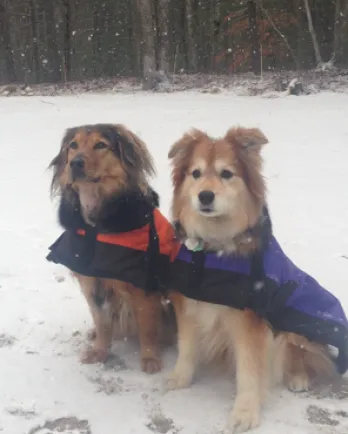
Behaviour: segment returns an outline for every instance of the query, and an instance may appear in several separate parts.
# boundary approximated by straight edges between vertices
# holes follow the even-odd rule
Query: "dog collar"
[[[184,243],[188,250],[195,252],[202,251],[204,250],[204,243],[202,240],[189,238],[190,239],[185,240],[185,242]]]

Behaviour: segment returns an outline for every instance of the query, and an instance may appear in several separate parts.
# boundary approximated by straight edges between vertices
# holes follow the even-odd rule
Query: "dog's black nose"
[[[82,156],[76,156],[71,160],[70,164],[73,180],[82,179],[85,177],[85,164],[84,160]]]
[[[215,197],[215,196],[214,192],[206,190],[199,192],[198,198],[203,205],[210,205],[213,201]]]
[[[77,156],[71,160],[70,165],[72,169],[83,169],[85,164],[84,161],[83,157],[79,156]]]

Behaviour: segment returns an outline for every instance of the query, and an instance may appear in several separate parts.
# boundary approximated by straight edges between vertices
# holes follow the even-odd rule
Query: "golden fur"
[[[250,311],[246,311],[195,301],[173,292],[171,299],[176,312],[178,327],[178,358],[174,369],[168,380],[168,387],[173,389],[190,386],[198,360],[211,360],[222,354],[233,357],[236,371],[236,396],[234,406],[229,418],[228,426],[243,432],[259,425],[262,405],[269,386],[282,379],[291,389],[298,391],[307,389],[312,375],[332,375],[335,369],[326,348],[293,334],[280,333],[276,337],[266,322]],[[173,145],[169,153],[173,168],[172,173],[174,195],[172,207],[173,219],[179,223],[185,239],[189,242],[199,239],[204,241],[205,248],[225,254],[234,252],[240,255],[248,255],[260,246],[259,237],[244,233],[248,227],[252,227],[259,219],[266,195],[265,183],[261,173],[262,163],[260,152],[262,147],[268,140],[259,129],[231,128],[223,138],[215,139],[198,130],[191,130]],[[214,193],[213,202],[207,207],[200,202],[199,195],[205,191]]]
[[[82,215],[86,223],[93,225],[106,200],[116,194],[125,193],[135,187],[145,193],[149,188],[147,180],[154,172],[152,159],[144,143],[137,136],[122,125],[98,124],[72,128],[67,131],[62,141],[59,153],[50,163],[53,170],[52,191],[59,194],[67,200],[71,200],[73,192],[78,194]],[[147,296],[144,291],[124,282],[113,280],[87,277],[74,273],[90,308],[95,328],[90,334],[94,344],[82,353],[81,359],[83,363],[105,362],[112,339],[138,334],[141,348],[141,368],[149,374],[161,370],[161,362],[158,349],[161,337],[167,337],[169,332],[163,328],[167,326],[167,314],[164,310],[160,294]],[[76,158],[83,161],[84,176],[76,177],[73,172],[71,162]],[[96,296],[103,300],[102,306],[97,305]],[[165,324],[161,321],[165,318]]]

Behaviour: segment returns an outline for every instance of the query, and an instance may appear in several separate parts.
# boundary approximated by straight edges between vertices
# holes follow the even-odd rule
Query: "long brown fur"
[[[97,124],[77,127],[67,130],[63,138],[59,153],[52,161],[50,166],[53,171],[52,188],[53,194],[58,194],[69,200],[74,192],[79,195],[83,218],[87,224],[92,223],[102,206],[105,200],[114,195],[135,187],[146,193],[149,188],[148,178],[154,174],[153,160],[143,141],[123,125]],[[121,281],[86,277],[75,273],[74,276],[78,281],[89,306],[95,327],[90,334],[93,339],[93,344],[82,353],[81,361],[85,363],[105,362],[113,338],[138,335],[141,349],[141,365],[143,370],[148,373],[158,372],[161,368],[161,361],[159,353],[159,341],[169,337],[169,331],[173,335],[172,318],[164,308],[159,294],[147,296],[143,290]],[[83,158],[86,175],[85,179],[74,179],[71,172],[70,163],[77,156]],[[93,210],[83,206],[82,193],[89,200],[90,195]],[[102,300],[100,305],[95,301]]]
[[[222,354],[228,354],[235,362],[237,391],[234,406],[229,418],[229,426],[243,432],[260,424],[262,404],[269,386],[280,379],[290,388],[297,391],[307,389],[313,376],[332,376],[335,369],[326,348],[294,334],[280,333],[276,337],[266,322],[250,311],[242,311],[222,306],[193,301],[174,291],[171,298],[176,312],[178,327],[178,358],[174,369],[168,380],[168,387],[173,389],[190,386],[198,360],[211,360]],[[260,247],[260,241],[256,235],[244,234],[248,227],[253,227],[260,217],[262,208],[266,201],[266,186],[261,172],[262,166],[261,147],[269,141],[259,129],[230,128],[224,137],[215,139],[196,129],[190,131],[173,145],[169,153],[173,168],[172,173],[174,192],[172,207],[173,220],[179,222],[186,240],[202,239],[206,248],[223,253],[235,253],[239,255],[248,255]],[[200,191],[214,191],[216,206],[213,217],[202,214],[197,207],[197,198]],[[222,179],[223,170],[233,172],[231,179]]]

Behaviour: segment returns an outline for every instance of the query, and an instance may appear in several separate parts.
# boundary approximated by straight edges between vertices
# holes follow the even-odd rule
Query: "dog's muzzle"
[[[71,160],[70,164],[72,176],[74,180],[85,178],[86,174],[85,173],[85,162],[82,156],[76,156],[75,158]]]
[[[213,191],[206,190],[202,190],[198,195],[199,203],[200,207],[200,211],[205,213],[209,213],[214,211],[214,203],[215,195]]]

